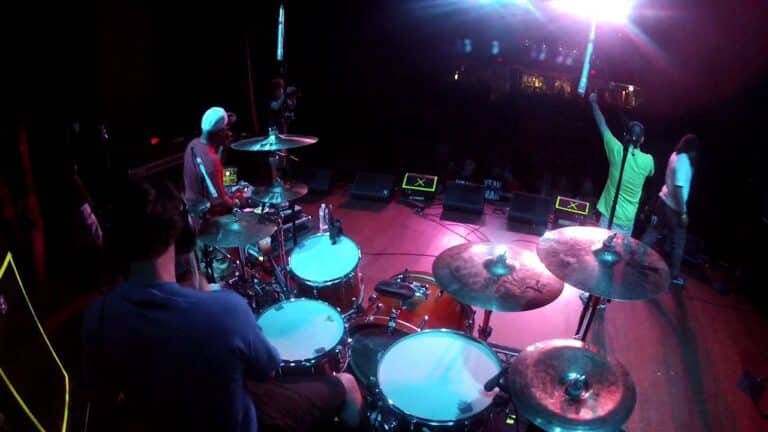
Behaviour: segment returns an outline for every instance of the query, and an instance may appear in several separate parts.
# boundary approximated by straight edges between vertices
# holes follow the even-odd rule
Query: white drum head
[[[344,236],[339,237],[336,244],[332,245],[328,233],[314,235],[302,241],[291,253],[289,259],[291,272],[304,281],[312,285],[321,285],[339,280],[353,272],[360,260],[360,250],[354,241]]]
[[[383,355],[378,368],[379,386],[391,405],[408,415],[429,421],[448,422],[470,417],[482,411],[491,404],[495,392],[484,392],[483,385],[501,370],[501,363],[495,353],[484,345],[458,332],[443,330],[429,330],[409,335],[392,345]]]
[[[257,322],[268,341],[274,345],[283,361],[309,360],[319,356],[335,347],[344,335],[344,324],[342,316],[332,307],[325,302],[309,299],[297,299],[281,302],[271,307],[259,316]]]

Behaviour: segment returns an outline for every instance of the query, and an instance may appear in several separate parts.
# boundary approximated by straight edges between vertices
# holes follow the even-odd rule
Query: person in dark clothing
[[[232,290],[208,292],[180,287],[176,280],[175,256],[176,242],[183,227],[182,199],[168,183],[128,183],[117,189],[119,195],[112,227],[105,235],[105,247],[119,250],[119,256],[128,266],[127,279],[90,304],[85,314],[83,326],[85,386],[95,414],[118,412],[123,416],[107,416],[107,423],[91,428],[95,430],[120,430],[125,427],[134,430],[240,431],[275,430],[309,431],[338,417],[344,426],[355,428],[360,420],[361,397],[353,378],[346,374],[312,377],[290,382],[274,379],[280,364],[280,355],[263,334],[246,300]]]

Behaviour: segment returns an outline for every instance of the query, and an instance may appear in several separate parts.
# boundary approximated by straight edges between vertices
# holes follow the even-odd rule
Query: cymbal
[[[549,272],[533,251],[510,245],[502,245],[485,242],[474,242],[457,245],[447,249],[438,255],[433,264],[433,273],[440,288],[463,303],[492,311],[514,312],[535,309],[546,305],[557,299],[563,290],[564,284]]]
[[[637,399],[635,386],[628,372],[622,364],[605,356],[596,349],[580,341],[569,339],[555,339],[534,344],[525,349],[511,363],[506,380],[510,395],[522,415],[544,430],[589,431],[619,430],[631,415]]]
[[[539,241],[538,254],[544,264],[553,274],[569,284],[581,290],[600,297],[616,300],[643,300],[652,298],[667,289],[671,281],[668,267],[660,255],[637,240],[617,233],[613,239],[613,251],[608,254],[601,247],[608,238],[614,234],[602,228],[573,226],[547,232]]]
[[[270,186],[254,187],[251,193],[251,199],[258,202],[270,204],[278,204],[293,201],[307,194],[309,188],[305,184],[298,182],[284,182],[280,180],[275,180]]]
[[[276,151],[306,146],[317,142],[319,138],[312,136],[307,136],[291,134],[277,134],[273,136],[271,135],[245,139],[231,144],[231,148],[238,150],[249,151]]]
[[[269,236],[277,230],[276,225],[262,222],[260,215],[251,213],[241,213],[236,216],[231,214],[218,217],[205,224],[202,228],[198,239],[203,243],[213,246],[228,248],[233,247],[241,247],[255,243]]]

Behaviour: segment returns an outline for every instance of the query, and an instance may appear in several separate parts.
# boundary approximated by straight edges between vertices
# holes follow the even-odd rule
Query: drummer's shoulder
[[[253,313],[246,301],[241,295],[229,289],[222,289],[215,291],[207,292],[195,291],[201,295],[201,304],[208,308],[213,310],[218,314],[235,314],[239,316],[243,314],[247,314],[252,317]]]

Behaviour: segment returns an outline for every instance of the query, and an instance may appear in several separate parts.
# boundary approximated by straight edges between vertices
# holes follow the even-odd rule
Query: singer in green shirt
[[[642,124],[635,121],[629,122],[625,129],[623,143],[618,140],[609,129],[597,103],[597,95],[593,92],[589,98],[593,113],[602,137],[609,164],[609,171],[608,178],[597,205],[597,209],[600,213],[600,226],[608,229],[608,223],[618,183],[624,151],[629,151],[625,162],[625,166],[619,189],[619,195],[612,226],[612,231],[631,237],[640,198],[646,178],[654,174],[654,161],[651,155],[642,151],[641,146],[644,142],[644,128]]]

